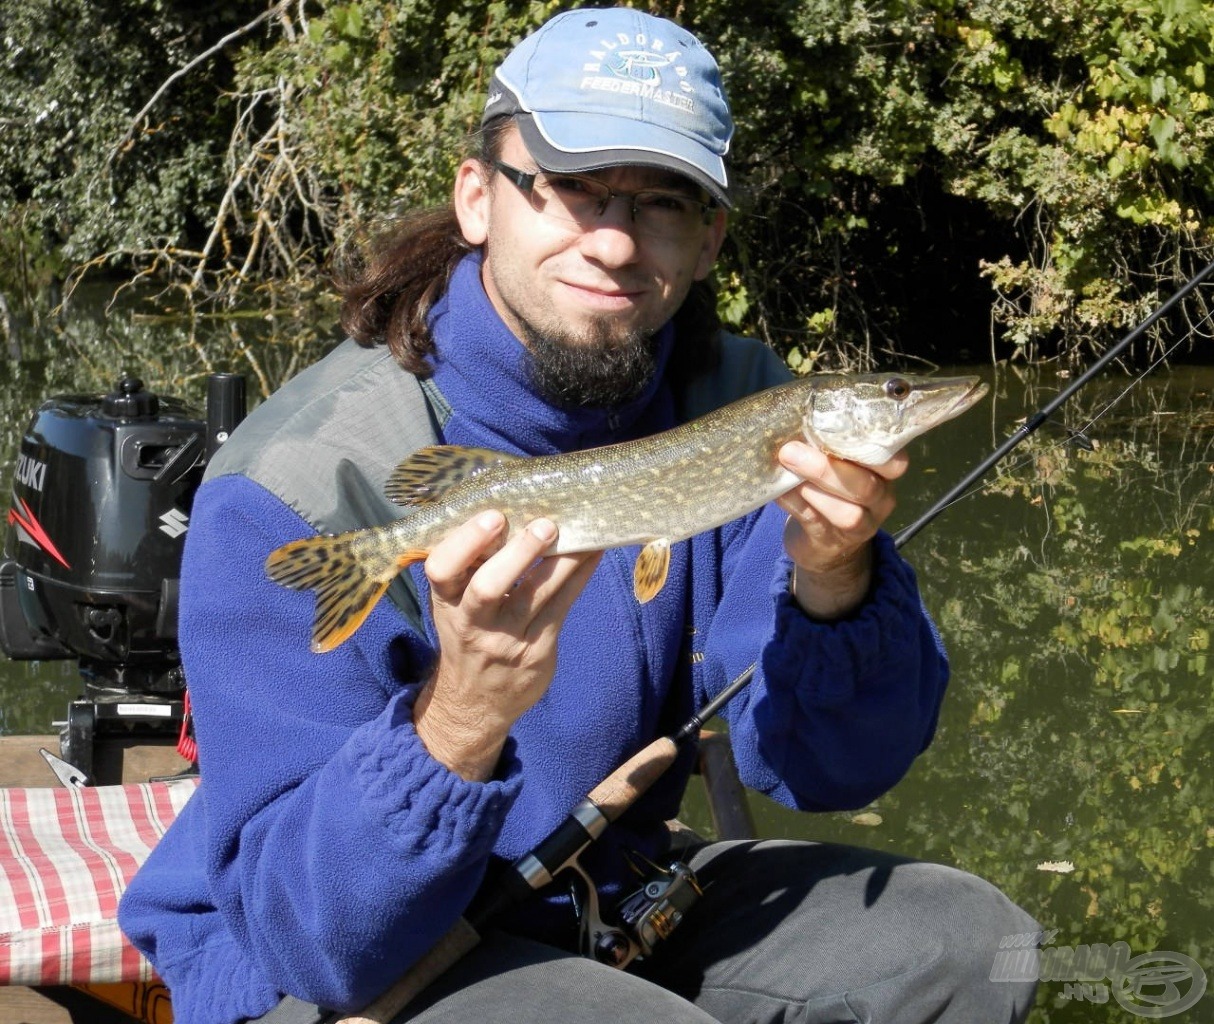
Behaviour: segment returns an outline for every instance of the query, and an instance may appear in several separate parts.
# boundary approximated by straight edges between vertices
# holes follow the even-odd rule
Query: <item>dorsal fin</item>
[[[521,457],[482,448],[447,445],[435,445],[419,449],[399,464],[388,479],[383,493],[396,504],[417,506],[435,503],[450,488],[491,468],[521,459]]]

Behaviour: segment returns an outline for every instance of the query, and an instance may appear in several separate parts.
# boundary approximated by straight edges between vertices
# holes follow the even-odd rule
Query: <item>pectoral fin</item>
[[[638,602],[644,604],[656,597],[666,583],[670,562],[670,541],[665,538],[659,538],[645,545],[638,558],[634,568],[634,593]]]

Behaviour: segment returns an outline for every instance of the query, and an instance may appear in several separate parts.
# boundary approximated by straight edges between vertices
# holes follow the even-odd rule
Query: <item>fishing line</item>
[[[1091,428],[1120,402],[1145,378],[1168,359],[1174,351],[1187,341],[1191,336],[1203,326],[1214,321],[1214,309],[1194,324],[1101,409],[1090,417],[1083,425],[1076,428],[1063,427],[1069,436],[1045,447],[1044,451],[1049,452],[1072,445],[1078,437],[1087,440],[1087,435]],[[978,497],[988,492],[995,483],[988,483],[958,496],[945,507],[949,508],[966,500]],[[1029,454],[1005,467],[1004,473],[1012,474],[1031,463],[1037,458],[1037,454]]]
[[[1168,359],[1170,355],[1202,326],[1214,320],[1214,310],[1210,311],[1179,338],[1149,366],[1130,382],[1123,391],[1106,404],[1104,408],[1090,418],[1078,432],[1084,433],[1101,418],[1105,415],[1147,376]]]
[[[942,512],[970,492],[981,478],[1048,420],[1052,414],[1180,302],[1214,271],[1212,261],[1182,285],[1168,300],[1158,307],[1066,388],[1033,415],[966,476],[911,524],[895,535],[895,547],[900,548]],[[1189,327],[1180,340],[1186,339],[1192,335],[1196,327]]]

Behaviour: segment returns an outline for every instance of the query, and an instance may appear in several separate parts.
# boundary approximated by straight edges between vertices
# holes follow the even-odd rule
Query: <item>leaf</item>
[[[1068,860],[1060,861],[1047,861],[1037,864],[1037,871],[1049,872],[1063,874],[1071,873],[1075,871],[1075,867],[1074,863]]]

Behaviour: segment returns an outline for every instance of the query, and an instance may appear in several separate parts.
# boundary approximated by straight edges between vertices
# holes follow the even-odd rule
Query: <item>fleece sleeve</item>
[[[740,774],[747,784],[786,805],[811,811],[861,807],[896,784],[933,737],[948,677],[947,661],[937,630],[923,606],[912,567],[897,554],[889,535],[876,537],[874,579],[868,599],[850,617],[831,623],[816,622],[805,615],[788,592],[791,564],[782,547],[784,514],[773,505],[727,527],[720,538],[719,606],[712,610],[701,680],[709,697],[754,664],[754,679],[724,710]]]
[[[258,485],[235,475],[209,482],[198,492],[183,568],[180,637],[186,675],[193,702],[207,821],[206,871],[212,897],[228,931],[245,955],[277,989],[337,1009],[357,1009],[378,994],[443,934],[469,902],[482,878],[496,836],[522,782],[510,744],[493,781],[468,783],[432,758],[412,727],[412,701],[433,653],[387,600],[381,601],[356,636],[335,651],[320,656],[309,651],[314,602],[312,594],[287,590],[265,578],[265,555],[281,544],[312,532],[300,518]]]

